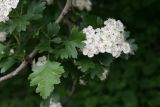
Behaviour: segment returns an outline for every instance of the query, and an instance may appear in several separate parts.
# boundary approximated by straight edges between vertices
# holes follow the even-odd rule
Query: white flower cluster
[[[10,19],[9,18],[8,16],[9,14],[12,10],[13,8],[14,10],[17,6],[19,2],[19,0],[0,0],[0,22],[4,22]]]
[[[7,33],[5,32],[0,32],[0,42],[5,42],[7,37]]]
[[[109,19],[104,22],[105,27],[95,29],[94,30],[92,26],[88,26],[88,27],[83,29],[83,32],[86,36],[86,40],[82,42],[86,43],[85,44],[85,46],[82,51],[83,51],[83,55],[85,55],[89,57],[93,57],[93,56],[98,54],[100,53],[104,53],[106,52],[112,54],[113,57],[118,58],[121,54],[122,52],[126,54],[132,53],[131,52],[131,48],[130,44],[126,41],[124,36],[125,32],[124,30],[125,28],[120,20],[116,21],[115,19]]]
[[[92,3],[91,0],[75,0],[74,2],[74,6],[78,8],[78,9],[82,11],[82,10],[86,9],[87,11],[91,11],[92,7]]]
[[[43,57],[39,57],[37,62],[36,63],[37,66],[41,66],[45,65],[47,61],[47,57],[45,56],[41,56]]]

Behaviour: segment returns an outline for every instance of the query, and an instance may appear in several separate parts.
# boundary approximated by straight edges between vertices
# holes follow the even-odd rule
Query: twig
[[[70,31],[72,28],[72,24],[68,17],[66,17],[65,19],[64,17],[64,22],[67,26]],[[60,9],[63,9],[62,5],[58,0],[57,4]]]
[[[70,98],[74,93],[76,88],[77,80],[76,78],[73,82],[72,87],[68,95]]]
[[[59,17],[57,18],[56,23],[59,23],[68,12],[72,5],[72,0],[67,0],[66,4]]]
[[[24,69],[26,67],[28,67],[26,66],[30,63],[37,53],[37,51],[35,48],[30,54],[28,57],[28,58],[25,59],[20,65],[20,66],[10,73],[0,78],[0,82],[4,81],[5,80],[9,79],[17,75],[18,75],[18,73]]]
[[[16,69],[10,73],[2,77],[0,77],[0,82],[7,80],[17,75],[24,69],[25,69],[32,60],[36,55],[38,52],[37,48],[36,50],[35,48],[29,55]],[[72,0],[67,0],[66,4],[63,10],[60,15],[57,19],[55,23],[60,23],[63,18],[68,12],[72,4]]]

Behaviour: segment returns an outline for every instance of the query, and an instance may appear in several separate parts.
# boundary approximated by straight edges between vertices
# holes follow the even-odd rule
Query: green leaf
[[[100,62],[100,64],[106,66],[104,67],[109,67],[113,61],[113,59],[112,55],[105,54],[101,54],[98,58],[98,59]]]
[[[1,53],[4,52],[5,48],[6,50],[6,46],[4,46],[4,45],[0,43],[0,61],[4,56],[5,55]]]
[[[98,97],[94,96],[93,96],[86,98],[85,105],[85,107],[96,107],[98,103]]]
[[[70,40],[63,42],[63,44],[64,48],[60,49],[57,49],[55,55],[56,53],[56,58],[60,58],[59,57],[62,59],[73,58],[77,58],[78,54],[77,49],[81,49],[85,46],[84,45],[82,41],[84,40],[84,34],[80,31],[79,31],[77,27],[73,27],[73,28],[70,35],[68,39]]]
[[[42,18],[42,13],[46,7],[45,8],[46,3],[44,2],[37,2],[39,3],[35,2],[31,2],[33,3],[31,4],[30,5],[28,8],[27,14],[30,19],[35,20]]]
[[[12,33],[15,29],[16,27],[10,19],[8,22],[4,23],[0,23],[0,32],[5,32]]]
[[[12,67],[15,63],[16,62],[15,59],[11,58],[8,58],[0,62],[1,73],[4,73],[5,72]]]
[[[135,93],[131,91],[125,91],[124,93],[123,91],[121,96],[122,98],[123,103],[124,101],[125,107],[137,107],[138,105],[137,97]]]
[[[16,16],[8,21],[9,22],[4,23],[0,23],[0,31],[11,33],[16,30],[17,32],[26,31],[27,26],[30,24],[30,21],[35,20],[36,20],[42,17],[42,13],[45,8],[45,2],[40,2],[36,3],[38,2],[33,2],[29,7],[27,12],[28,13],[20,16]]]
[[[54,85],[57,84],[61,83],[60,82],[60,78],[62,74],[63,72],[64,74],[64,70],[62,66],[60,66],[60,63],[56,62],[47,61],[46,64],[45,64],[42,66],[38,66],[35,64],[33,64],[32,69],[33,72],[34,73],[30,74],[29,78],[31,81],[30,85],[33,86],[37,85],[36,92],[41,94],[39,95],[42,96],[43,99],[46,99],[51,93],[54,89]]]
[[[0,31],[11,33],[15,30],[18,32],[25,31],[26,31],[27,24],[28,26],[30,23],[26,15],[23,16],[20,16],[8,21],[7,23],[1,23],[0,26]]]
[[[5,51],[3,50],[7,47],[5,46],[4,45],[0,43],[0,52]]]
[[[11,22],[13,24],[11,24],[13,27],[14,29],[14,25],[16,30],[16,31],[21,32],[22,31],[26,31],[27,25],[31,24],[30,23],[26,15],[19,17],[15,19]]]
[[[99,27],[103,26],[103,20],[101,18],[94,15],[90,15],[86,14],[83,16],[82,15],[83,22],[86,26],[90,25],[94,27]]]
[[[78,43],[81,43],[85,38],[85,34],[81,31],[79,31],[78,27],[74,26],[71,31],[71,33],[69,37],[69,40],[74,41]]]
[[[73,58],[77,58],[78,53],[76,49],[78,47],[77,43],[76,43],[72,41],[66,41],[68,42],[64,42],[65,48],[64,49],[56,50],[55,56],[57,57],[55,58],[59,58],[60,57],[62,59]]]
[[[104,71],[104,67],[98,64],[96,64],[94,69],[92,69],[90,70],[91,74],[91,78],[94,79],[97,75],[97,77],[103,73]]]
[[[53,51],[53,50],[48,43],[42,44],[44,43],[41,43],[36,47],[39,51],[39,53],[47,52],[52,53]]]
[[[53,51],[53,50],[50,45],[49,40],[45,38],[42,38],[38,46],[36,47],[39,51],[39,53],[46,52],[52,53]]]
[[[62,40],[60,37],[56,37],[52,39],[52,42],[58,44],[59,44],[63,41]]]
[[[49,23],[47,27],[48,35],[53,36],[57,35],[60,29],[60,26],[58,24],[54,23]]]
[[[95,68],[95,64],[92,60],[91,62],[91,59],[86,59],[88,58],[82,59],[83,58],[79,59],[80,60],[76,61],[76,65],[78,65],[78,68],[83,72],[85,72],[89,70],[90,69],[94,69]]]

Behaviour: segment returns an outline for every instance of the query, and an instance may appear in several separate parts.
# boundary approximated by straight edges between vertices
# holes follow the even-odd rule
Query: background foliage
[[[112,63],[109,75],[107,80],[103,82],[90,80],[86,86],[81,86],[77,85],[73,96],[68,100],[64,107],[159,107],[160,105],[160,90],[160,75],[159,71],[160,65],[160,58],[158,57],[160,53],[159,40],[160,39],[159,32],[160,21],[158,20],[160,17],[158,14],[160,11],[159,5],[160,1],[158,0],[112,0],[94,0],[94,5],[93,9],[91,13],[97,15],[101,17],[105,20],[106,18],[111,17],[116,19],[120,19],[131,33],[131,37],[135,39],[137,44],[139,48],[135,56],[131,56],[129,60],[125,60],[119,59]],[[34,87],[32,88],[29,87],[29,81],[26,81],[30,73],[27,69],[18,76],[12,79],[12,81],[6,81],[0,84],[0,107],[39,107],[39,103],[41,99],[34,91]],[[64,97],[66,94],[63,89],[64,85],[61,85],[56,88]],[[66,85],[69,89],[72,83],[68,80]],[[28,24],[27,21],[23,23]],[[40,16],[35,16],[36,18]],[[17,26],[17,31],[19,28]],[[24,28],[20,30],[24,30]]]

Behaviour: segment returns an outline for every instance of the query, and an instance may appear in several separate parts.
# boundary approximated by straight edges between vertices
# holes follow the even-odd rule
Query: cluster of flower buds
[[[86,36],[86,40],[82,42],[86,43],[85,44],[85,46],[82,51],[83,51],[83,55],[85,55],[89,57],[93,57],[93,56],[98,54],[101,53],[108,53],[112,54],[113,57],[117,58],[121,55],[122,51],[123,53],[127,54],[131,53],[131,48],[130,44],[126,41],[125,36],[125,32],[124,30],[125,28],[120,20],[116,21],[115,19],[109,19],[104,22],[104,26],[100,28],[95,29],[94,30],[92,26],[88,26],[88,27],[83,29],[83,32]]]

